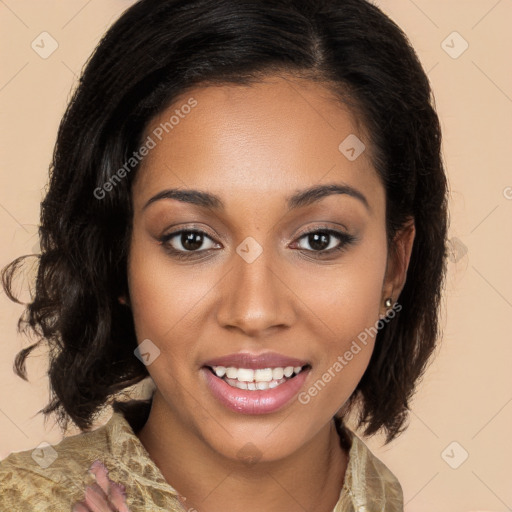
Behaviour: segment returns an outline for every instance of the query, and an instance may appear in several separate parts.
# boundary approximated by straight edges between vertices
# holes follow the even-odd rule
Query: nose
[[[280,328],[290,327],[294,323],[295,315],[293,304],[294,292],[287,283],[282,271],[280,272],[274,255],[264,250],[254,261],[249,262],[237,254],[234,255],[231,269],[222,281],[221,302],[217,311],[217,320],[222,327],[230,329],[236,329],[251,337],[263,337],[268,332]]]

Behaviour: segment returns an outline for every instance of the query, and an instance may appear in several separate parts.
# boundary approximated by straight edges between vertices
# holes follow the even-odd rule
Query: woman
[[[298,511],[403,511],[402,488],[394,475],[345,424],[350,412],[357,412],[357,424],[368,437],[383,430],[388,443],[403,431],[410,399],[439,338],[438,313],[445,270],[447,219],[447,185],[440,152],[441,134],[428,80],[404,33],[377,8],[364,0],[141,0],[128,9],[106,34],[89,61],[59,129],[48,191],[42,204],[39,267],[35,294],[24,319],[50,347],[51,402],[40,412],[55,413],[64,429],[70,419],[83,431],[52,447],[12,454],[0,463],[0,510],[53,510]],[[150,376],[156,389],[148,401],[121,401],[122,391]],[[91,431],[95,416],[108,404],[115,410],[107,425]],[[4,287],[12,299],[12,281],[22,257],[3,270]],[[36,344],[17,354],[16,371],[25,378],[24,361]]]

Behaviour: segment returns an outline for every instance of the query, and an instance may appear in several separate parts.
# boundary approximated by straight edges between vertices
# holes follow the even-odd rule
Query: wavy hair
[[[404,32],[378,8],[365,0],[140,0],[127,9],[105,34],[88,61],[61,122],[50,169],[49,185],[40,209],[40,249],[34,295],[18,321],[18,331],[33,330],[40,340],[17,353],[13,371],[26,380],[25,358],[41,342],[49,346],[50,403],[38,413],[56,414],[61,427],[67,428],[69,418],[83,431],[90,429],[97,412],[108,403],[127,409],[114,399],[120,392],[150,376],[144,364],[133,354],[137,344],[131,310],[117,301],[119,296],[127,293],[127,260],[132,218],[131,187],[137,166],[100,200],[97,192],[141,145],[144,130],[155,116],[195,86],[211,84],[250,84],[276,73],[290,73],[329,85],[341,101],[349,105],[368,133],[373,164],[386,192],[386,226],[389,250],[393,250],[394,234],[413,217],[416,231],[406,283],[398,299],[403,308],[378,333],[370,363],[348,403],[348,410],[359,404],[358,425],[369,436],[383,428],[388,442],[404,430],[411,398],[440,337],[439,310],[446,265],[447,201],[448,189],[441,153],[441,129],[428,79]],[[8,296],[14,301],[13,280],[27,254],[16,259],[2,270],[2,282]]]

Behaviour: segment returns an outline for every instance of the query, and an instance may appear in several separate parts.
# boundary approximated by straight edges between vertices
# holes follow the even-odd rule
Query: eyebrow
[[[352,186],[345,184],[332,183],[332,184],[317,185],[301,190],[286,198],[287,206],[289,211],[305,207],[321,200],[326,197],[337,194],[344,194],[359,200],[370,212],[371,209],[368,201],[364,194]],[[143,207],[144,211],[150,204],[163,199],[172,199],[206,208],[212,210],[217,210],[221,211],[225,210],[225,205],[220,197],[214,194],[198,190],[190,189],[167,189],[158,193],[149,199]]]

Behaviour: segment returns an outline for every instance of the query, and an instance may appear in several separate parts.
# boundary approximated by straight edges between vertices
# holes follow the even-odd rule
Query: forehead
[[[382,196],[383,190],[377,175],[371,164],[367,136],[355,115],[322,84],[301,79],[273,77],[249,86],[232,84],[199,87],[184,94],[148,124],[145,136],[155,140],[155,146],[143,160],[134,185],[134,203],[136,208],[153,195],[166,188],[201,188],[233,200],[250,199],[261,201],[288,196],[295,190],[321,183],[343,182],[363,190],[368,196]],[[366,149],[355,159],[347,158],[345,140],[359,152],[366,141]]]

